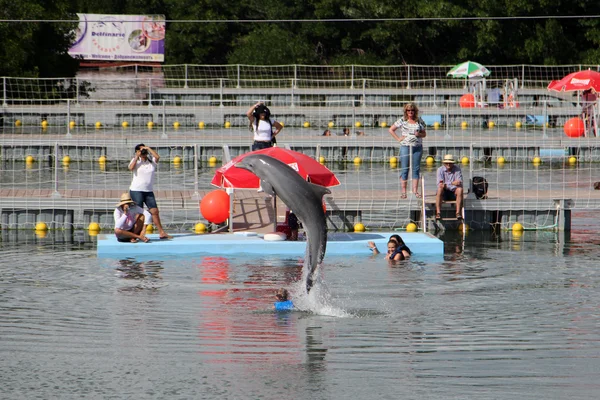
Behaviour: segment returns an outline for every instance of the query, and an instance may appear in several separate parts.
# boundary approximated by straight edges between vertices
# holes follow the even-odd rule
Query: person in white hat
[[[132,242],[134,243],[139,241],[148,242],[149,240],[145,235],[145,228],[151,219],[151,215],[147,211],[136,205],[129,194],[130,193],[123,193],[120,198],[120,202],[116,204],[116,208],[113,215],[114,216],[115,226],[114,230],[118,241],[125,242]]]
[[[453,155],[448,154],[444,156],[442,163],[444,164],[437,170],[437,177],[438,187],[436,195],[436,219],[441,219],[441,205],[442,201],[452,201],[456,200],[456,217],[460,222],[462,218],[463,188],[463,178],[461,170],[456,164]]]

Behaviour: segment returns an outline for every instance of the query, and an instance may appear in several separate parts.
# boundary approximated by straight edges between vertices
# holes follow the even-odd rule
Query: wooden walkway
[[[583,188],[570,188],[570,190],[527,191],[511,190],[501,192],[490,190],[488,199],[482,200],[467,198],[464,203],[465,211],[473,215],[483,211],[516,213],[525,211],[554,212],[560,209],[569,210],[600,210],[600,191]],[[38,212],[42,210],[73,210],[75,214],[94,213],[111,215],[122,192],[121,190],[91,190],[74,189],[54,191],[50,189],[0,189],[0,209],[2,213],[27,210]],[[402,214],[408,216],[420,215],[422,208],[422,200],[411,195],[406,199],[400,199],[397,191],[352,192],[337,188],[332,188],[332,195],[326,197],[325,201],[328,213],[347,220],[346,228],[351,228],[353,222],[371,213],[385,216]],[[280,201],[276,202],[276,210],[272,198],[252,190],[237,190],[234,194],[233,225],[234,230],[251,230],[261,232],[269,232],[274,230],[275,222],[285,221],[286,206]],[[199,200],[214,188],[196,192],[189,190],[160,190],[155,192],[162,215],[182,213],[190,223],[202,220],[199,209]],[[425,203],[429,204],[428,209],[436,201],[433,193],[426,193]],[[75,226],[82,226],[76,215]]]

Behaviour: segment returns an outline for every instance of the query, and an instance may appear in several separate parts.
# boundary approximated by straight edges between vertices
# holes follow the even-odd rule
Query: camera
[[[140,155],[148,155],[148,150],[146,149],[142,149],[140,153],[142,154]]]

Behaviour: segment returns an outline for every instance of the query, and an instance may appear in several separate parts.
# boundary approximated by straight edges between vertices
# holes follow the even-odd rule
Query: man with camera
[[[139,241],[147,242],[149,241],[145,234],[145,228],[151,218],[149,213],[135,204],[128,193],[123,193],[119,202],[116,206],[114,213],[115,228],[114,229],[118,242],[130,242],[135,243]]]
[[[130,187],[130,195],[132,199],[137,205],[141,207],[145,204],[149,211],[159,233],[161,239],[171,239],[172,237],[165,232],[162,226],[156,201],[153,191],[153,185],[158,163],[160,157],[157,152],[142,143],[135,146],[135,155],[129,164],[128,169],[133,172],[133,178]]]

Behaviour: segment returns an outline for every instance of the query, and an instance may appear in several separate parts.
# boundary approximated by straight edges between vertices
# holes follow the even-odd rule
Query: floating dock
[[[120,258],[129,257],[136,258],[170,256],[183,256],[201,254],[208,254],[225,256],[230,255],[242,255],[267,256],[271,255],[290,256],[304,256],[306,248],[306,241],[268,241],[264,239],[264,235],[253,232],[239,232],[230,234],[174,234],[172,240],[160,240],[157,234],[147,235],[151,242],[145,243],[141,242],[135,243],[119,242],[114,234],[98,234],[97,249],[98,258]],[[399,232],[371,232],[357,233],[329,232],[326,254],[340,256],[371,255],[367,242],[373,241],[382,253],[386,252],[389,237]],[[426,233],[401,233],[400,235],[407,245],[416,256],[422,257],[442,257],[444,250],[444,242],[434,236]]]

